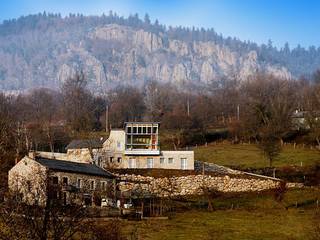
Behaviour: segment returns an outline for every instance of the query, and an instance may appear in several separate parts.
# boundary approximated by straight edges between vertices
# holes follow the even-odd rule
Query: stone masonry
[[[147,195],[162,197],[185,195],[198,195],[203,194],[203,189],[213,189],[222,192],[256,192],[270,189],[274,189],[278,187],[280,183],[280,181],[269,179],[265,179],[242,177],[231,177],[228,175],[222,176],[200,175],[192,175],[166,178],[160,178],[146,177],[138,175],[129,175],[118,175],[119,181],[120,179],[119,187],[122,192],[131,191],[132,195],[138,196]]]

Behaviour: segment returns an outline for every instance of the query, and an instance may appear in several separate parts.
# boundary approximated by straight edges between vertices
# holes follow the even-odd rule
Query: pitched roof
[[[73,149],[90,148],[102,148],[103,143],[103,139],[83,139],[81,140],[73,140],[67,145],[66,149]]]
[[[58,160],[45,158],[37,157],[36,156],[35,161],[36,161],[42,165],[50,169],[50,170],[54,170],[64,172],[78,173],[87,175],[100,176],[110,178],[114,178],[114,175],[107,171],[106,171],[99,167],[93,164],[83,163],[79,163],[68,161]]]

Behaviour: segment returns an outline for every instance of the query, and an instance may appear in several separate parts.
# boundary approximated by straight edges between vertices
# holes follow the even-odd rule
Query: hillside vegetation
[[[209,162],[221,165],[240,168],[263,168],[268,166],[268,159],[263,156],[263,152],[254,144],[233,144],[226,142],[225,143],[211,144],[207,146],[200,146],[194,149],[195,153],[195,159],[202,161]],[[311,166],[320,163],[320,152],[314,148],[310,150],[310,147],[297,146],[295,149],[293,145],[287,145],[284,146],[280,154],[274,162],[274,167],[297,166]]]

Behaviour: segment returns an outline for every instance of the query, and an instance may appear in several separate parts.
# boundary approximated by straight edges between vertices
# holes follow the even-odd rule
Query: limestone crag
[[[191,85],[205,86],[228,78],[237,78],[242,81],[259,71],[270,73],[283,78],[290,79],[292,74],[284,67],[273,65],[260,61],[256,51],[242,52],[235,51],[224,45],[220,45],[210,41],[206,42],[197,41],[189,42],[169,38],[161,33],[155,33],[140,29],[135,29],[127,26],[114,24],[108,24],[101,26],[88,28],[84,31],[74,28],[66,30],[50,29],[39,31],[35,30],[31,33],[19,33],[5,38],[0,36],[0,81],[0,89],[7,90],[21,90],[36,87],[59,87],[63,81],[74,74],[78,70],[82,70],[86,75],[90,89],[98,93],[105,91],[110,87],[129,84],[137,86],[142,85],[147,81],[154,80],[165,83],[170,82],[181,87]],[[12,50],[12,46],[19,46],[21,50]]]

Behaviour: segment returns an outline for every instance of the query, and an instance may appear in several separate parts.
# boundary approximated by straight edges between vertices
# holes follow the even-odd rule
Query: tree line
[[[208,141],[208,136],[214,129],[225,129],[231,141],[235,143],[243,141],[251,141],[260,144],[261,148],[267,155],[271,163],[281,149],[280,144],[294,134],[301,136],[302,141],[320,147],[320,128],[319,124],[320,104],[320,70],[314,74],[313,82],[304,80],[290,81],[276,78],[270,75],[258,74],[246,81],[239,83],[235,78],[222,81],[217,85],[212,85],[205,88],[191,88],[182,90],[172,84],[162,84],[155,82],[148,82],[141,88],[130,86],[123,86],[112,89],[105,95],[96,95],[88,90],[86,78],[82,72],[78,73],[64,82],[59,90],[41,89],[35,89],[28,93],[13,96],[0,94],[0,147],[1,171],[4,175],[10,167],[30,150],[62,151],[71,139],[78,138],[86,138],[105,135],[106,125],[106,111],[108,107],[108,127],[115,128],[123,127],[123,123],[127,121],[160,121],[162,132],[167,132],[166,138],[170,141],[171,147],[180,148],[189,145],[201,144]],[[300,111],[303,115],[305,128],[294,126],[293,115],[296,110]]]

